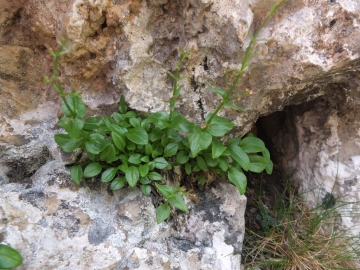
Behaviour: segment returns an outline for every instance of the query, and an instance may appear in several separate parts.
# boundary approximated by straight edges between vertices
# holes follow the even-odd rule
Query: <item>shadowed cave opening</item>
[[[308,158],[313,165],[317,162],[317,152],[327,141],[332,136],[333,128],[329,123],[329,119],[336,117],[341,122],[349,121],[347,114],[349,109],[346,104],[346,98],[344,88],[346,86],[338,84],[332,84],[327,86],[327,90],[324,95],[318,97],[312,100],[295,105],[285,106],[282,111],[277,111],[259,118],[251,130],[256,136],[263,140],[271,155],[271,158],[274,164],[274,171],[270,176],[264,172],[262,174],[248,173],[248,185],[246,193],[248,200],[245,217],[246,227],[250,228],[255,231],[262,230],[259,218],[258,200],[260,196],[264,204],[271,208],[275,203],[280,194],[288,187],[289,181],[296,192],[300,191],[303,183],[310,179],[296,179],[294,176],[298,170],[308,170],[302,163],[304,158]],[[328,206],[333,204],[335,199],[332,193],[325,192],[319,194],[318,204]]]

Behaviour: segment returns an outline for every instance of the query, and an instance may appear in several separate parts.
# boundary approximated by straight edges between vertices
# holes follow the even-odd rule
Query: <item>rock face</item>
[[[167,109],[172,90],[172,81],[166,72],[175,66],[179,56],[179,48],[193,49],[194,55],[184,66],[182,72],[183,91],[177,107],[190,120],[200,123],[220,100],[208,88],[207,83],[217,87],[224,87],[224,70],[238,70],[248,42],[247,34],[258,27],[275,0],[114,0],[20,0],[14,1],[0,0],[0,185],[1,240],[19,249],[25,257],[23,269],[235,269],[240,268],[239,255],[225,256],[242,248],[244,199],[226,184],[220,184],[198,195],[199,201],[188,201],[193,211],[188,215],[181,215],[169,223],[154,225],[154,199],[142,196],[137,190],[129,190],[108,194],[106,187],[93,183],[78,187],[71,183],[66,165],[72,163],[72,157],[60,152],[53,140],[53,134],[61,131],[55,125],[58,119],[60,98],[48,86],[42,83],[43,76],[51,74],[52,60],[46,50],[57,48],[60,36],[70,35],[72,52],[61,60],[61,77],[67,89],[77,88],[90,109],[89,115],[111,113],[122,93],[133,109],[150,112]],[[358,200],[359,150],[359,100],[360,4],[358,0],[336,1],[317,1],[304,0],[288,2],[262,31],[256,48],[257,52],[234,93],[234,102],[247,109],[245,113],[227,109],[221,113],[237,125],[235,133],[240,136],[249,131],[258,118],[294,104],[283,112],[289,132],[282,132],[277,119],[267,130],[276,146],[275,150],[284,155],[283,164],[291,170],[304,189],[320,186],[319,197],[309,196],[309,204],[316,205],[331,193],[336,197],[346,196],[350,200]],[[344,218],[344,226],[359,226],[360,222],[354,215],[358,209],[354,206]],[[243,99],[240,94],[246,89],[254,94]]]

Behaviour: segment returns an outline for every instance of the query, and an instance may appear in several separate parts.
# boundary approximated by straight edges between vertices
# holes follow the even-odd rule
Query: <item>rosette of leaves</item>
[[[145,195],[149,195],[154,189],[163,196],[165,202],[156,208],[156,217],[158,224],[170,216],[170,205],[184,212],[188,211],[183,196],[186,190],[182,187],[173,187],[161,184],[162,178],[161,170],[171,170],[173,166],[182,165],[186,173],[212,171],[231,181],[237,188],[241,195],[245,193],[247,182],[244,172],[249,171],[259,173],[265,170],[269,175],[274,167],[269,152],[262,141],[251,134],[244,138],[232,138],[226,143],[221,139],[233,128],[234,124],[225,118],[218,115],[219,111],[224,107],[239,110],[245,110],[229,100],[250,61],[254,53],[254,46],[258,33],[284,2],[284,0],[274,6],[259,28],[251,38],[250,44],[246,50],[240,70],[235,73],[235,78],[232,84],[223,86],[225,90],[209,86],[211,90],[222,98],[214,113],[209,113],[203,126],[195,125],[175,110],[176,102],[180,95],[181,89],[179,85],[180,77],[180,69],[184,61],[189,58],[190,52],[181,52],[179,60],[173,71],[168,73],[174,80],[173,90],[169,112],[158,112],[141,116],[134,111],[128,109],[125,99],[121,96],[118,111],[109,116],[100,117],[94,116],[86,118],[87,110],[85,105],[78,93],[74,90],[70,93],[65,93],[58,77],[58,63],[60,56],[66,53],[65,42],[61,44],[60,49],[56,52],[51,52],[54,58],[54,69],[51,78],[45,77],[45,81],[49,83],[61,97],[63,101],[61,108],[65,116],[56,123],[65,130],[66,134],[55,134],[55,142],[66,152],[71,152],[78,148],[82,148],[88,156],[89,161],[72,167],[71,176],[75,183],[80,184],[83,178],[100,177],[101,181],[109,183],[112,190],[118,190],[125,186],[139,187]],[[204,184],[204,177],[199,177],[200,184]]]

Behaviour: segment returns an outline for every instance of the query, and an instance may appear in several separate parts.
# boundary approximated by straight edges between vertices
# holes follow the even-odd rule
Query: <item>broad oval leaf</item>
[[[146,131],[141,127],[137,127],[130,130],[125,134],[128,139],[136,144],[145,145],[148,143],[148,135]]]
[[[77,96],[68,96],[66,99],[67,103],[72,111],[78,116],[80,117],[84,117],[86,115],[87,111],[87,109],[81,98]],[[62,111],[68,116],[74,116],[70,111],[68,107],[67,107],[64,102],[61,106]]]
[[[80,138],[73,140],[75,139],[71,139],[69,135],[65,134],[55,134],[54,137],[56,143],[61,147],[63,151],[68,152],[72,152],[81,146],[82,142],[82,139]]]
[[[148,120],[154,124],[156,128],[163,129],[169,127],[169,114],[165,112],[161,111],[163,112],[157,112],[153,114],[148,117]]]
[[[206,149],[210,146],[212,140],[212,136],[207,132],[202,131],[201,127],[195,126],[192,130],[188,135],[188,138],[192,157],[196,157],[199,152]]]
[[[176,143],[170,143],[166,145],[164,149],[164,157],[170,157],[174,155],[175,155],[178,150],[178,144]]]
[[[78,166],[73,166],[71,169],[70,175],[72,179],[76,184],[80,185],[83,175],[83,171],[81,165],[76,165]]]
[[[148,174],[149,170],[149,166],[146,164],[142,164],[144,165],[140,165],[138,169],[139,169],[139,172],[142,177],[144,177]]]
[[[226,146],[224,146],[222,142],[215,138],[213,138],[212,145],[212,158],[215,158],[213,159],[220,157],[226,148]]]
[[[238,146],[234,144],[232,144],[228,146],[228,150],[231,155],[232,158],[246,171],[248,171],[250,167],[250,161],[248,155]]]
[[[260,139],[255,137],[245,137],[240,141],[239,146],[247,153],[253,153],[265,151],[266,149],[264,142]]]
[[[219,158],[214,159],[210,153],[206,153],[203,155],[206,162],[208,166],[213,167],[217,166],[219,162]]]
[[[167,167],[168,163],[163,157],[158,157],[160,158],[156,158],[153,160],[155,168],[159,169],[163,169]]]
[[[118,190],[122,188],[122,186],[123,188],[126,182],[126,178],[124,177],[122,177],[118,178],[120,177],[116,178],[111,182],[110,187],[111,190]]]
[[[116,156],[116,152],[115,148],[113,144],[109,144],[100,154],[100,160],[109,163],[116,161],[118,158]]]
[[[115,132],[112,132],[111,134],[113,141],[115,145],[120,151],[124,151],[125,147],[125,141],[123,137],[119,134]]]
[[[228,172],[228,177],[231,182],[234,183],[237,188],[238,188],[239,192],[241,195],[245,193],[247,184],[247,180],[245,174],[236,168],[235,167],[231,167]]]
[[[134,164],[140,164],[141,162],[141,158],[143,157],[139,154],[131,154],[129,157],[128,162]]]
[[[141,121],[137,118],[130,118],[129,120],[130,124],[134,127],[140,127],[141,123]]]
[[[118,170],[119,169],[115,167],[113,168],[109,168],[105,170],[102,174],[101,179],[102,182],[109,182],[113,180]]]
[[[163,180],[162,179],[162,178],[161,174],[160,174],[156,172],[151,172],[147,174],[147,177],[152,180],[157,181]]]
[[[101,172],[102,168],[102,166],[97,162],[93,162],[86,166],[84,170],[84,177],[88,178],[93,177],[97,175]]]
[[[86,119],[84,124],[83,129],[91,131],[95,129],[101,128],[99,127],[105,124],[104,123],[103,120],[99,117],[90,117]]]
[[[202,171],[208,171],[208,169],[205,161],[201,155],[198,155],[196,158],[197,164]]]
[[[146,184],[142,184],[144,185],[141,185],[141,189],[144,195],[148,196],[151,192],[151,186],[150,186]]]
[[[186,164],[184,163],[188,162],[189,158],[188,154],[184,151],[181,151],[177,154],[176,161],[178,164]]]
[[[90,137],[90,141],[85,142],[85,146],[87,151],[94,154],[98,154],[102,151],[111,143],[110,141],[106,140],[104,136],[100,134],[99,134],[94,133],[89,136]]]
[[[7,245],[1,244],[0,245],[0,268],[3,269],[12,269],[17,267],[22,264],[23,259],[20,253],[15,249]]]
[[[228,120],[226,118],[215,115],[212,121],[206,129],[210,134],[216,137],[221,137],[223,136],[233,128],[234,124]],[[213,115],[210,112],[205,121],[207,122],[210,118]]]
[[[173,196],[175,195],[176,190],[173,188],[167,185],[163,185],[156,183],[155,184],[155,185],[158,189],[164,198],[168,199]]]
[[[130,187],[135,187],[139,178],[139,172],[138,168],[134,166],[130,166],[126,172],[125,175],[127,181]]]
[[[226,172],[228,169],[229,165],[228,158],[224,156],[220,156],[222,157],[219,157],[219,167],[220,167],[222,171]]]
[[[170,202],[170,204],[184,212],[188,212],[188,210],[184,200],[183,197],[178,194],[173,197],[169,198],[168,197],[168,202]]]
[[[193,128],[195,124],[189,121],[183,116],[179,114],[175,116],[174,116],[170,124],[170,127],[178,131],[182,132],[187,133]]]
[[[159,224],[170,217],[170,206],[166,203],[167,204],[162,204],[156,208],[156,216],[157,224]]]
[[[268,167],[269,162],[265,157],[256,155],[251,155],[250,157],[249,155],[250,165],[249,169],[252,173],[253,172],[259,173],[266,169],[267,165]]]
[[[69,136],[73,139],[77,139],[80,135],[80,131],[81,131],[84,125],[83,119],[77,116],[78,117],[64,117],[59,120],[57,124],[58,125],[64,128],[67,133],[68,131]]]

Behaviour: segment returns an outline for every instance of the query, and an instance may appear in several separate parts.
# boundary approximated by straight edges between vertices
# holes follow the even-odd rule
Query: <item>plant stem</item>
[[[234,91],[238,83],[249,63],[253,55],[253,48],[257,38],[260,32],[270,19],[274,16],[276,12],[287,0],[283,0],[278,2],[278,3],[274,5],[269,13],[253,36],[251,37],[250,42],[245,52],[245,55],[240,69],[237,73],[236,77],[233,83],[228,91],[226,91],[226,94],[214,112],[205,124],[210,125],[213,119],[218,113],[225,105]]]

